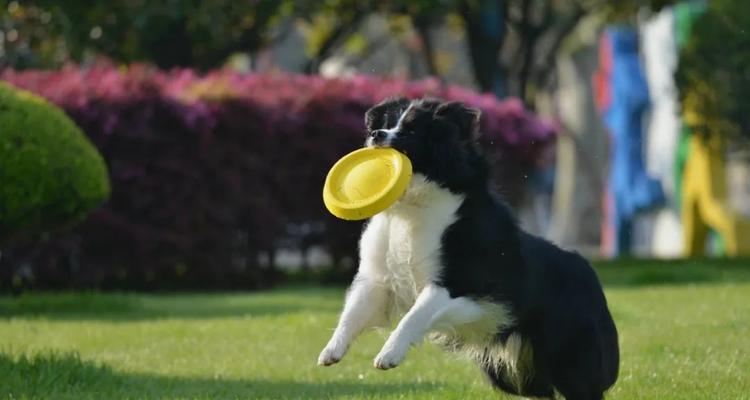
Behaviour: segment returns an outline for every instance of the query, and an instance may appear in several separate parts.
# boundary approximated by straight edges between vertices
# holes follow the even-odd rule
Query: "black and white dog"
[[[367,146],[391,147],[405,153],[413,163],[414,177],[402,199],[370,220],[361,236],[359,270],[348,293],[342,315],[332,337],[320,355],[317,363],[328,366],[341,360],[353,340],[366,328],[388,325],[395,318],[401,318],[373,363],[379,369],[395,368],[403,361],[409,348],[427,335],[449,349],[464,352],[476,360],[496,387],[512,394],[553,399],[556,393],[573,400],[601,399],[617,379],[619,362],[618,337],[598,277],[582,256],[564,250],[520,230],[508,207],[491,192],[488,181],[488,166],[477,144],[479,111],[455,102],[395,98],[380,103],[366,112]]]

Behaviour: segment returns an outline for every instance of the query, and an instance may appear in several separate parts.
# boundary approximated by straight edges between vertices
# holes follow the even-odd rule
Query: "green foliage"
[[[0,242],[18,234],[43,232],[81,219],[108,196],[110,190],[106,166],[99,153],[71,120],[58,108],[31,93],[18,90],[0,81]]]
[[[329,368],[317,367],[316,359],[335,325],[344,295],[342,289],[301,287],[250,294],[203,294],[153,295],[78,293],[54,294],[26,294],[18,298],[0,298],[0,343],[6,344],[0,351],[0,397],[47,399],[314,399],[517,399],[495,393],[474,364],[428,344],[413,348],[402,365],[386,372],[376,370],[370,364],[386,338],[372,331],[358,339],[342,362]],[[667,263],[630,261],[598,268],[604,278],[609,305],[619,329],[622,359],[619,381],[607,395],[607,399],[740,399],[746,397],[750,327],[750,268],[707,261]],[[684,277],[684,268],[703,271],[692,283]],[[652,276],[643,275],[654,267]]]
[[[69,60],[81,62],[102,54],[119,62],[150,61],[163,68],[178,66],[195,66],[205,68],[219,66],[234,52],[251,52],[263,47],[268,39],[268,33],[290,9],[291,1],[267,0],[244,1],[220,0],[186,0],[174,1],[112,0],[99,1],[79,0],[30,0],[21,2],[10,1],[5,10],[0,10],[0,25],[8,31],[15,29],[17,38],[5,54],[0,54],[0,64],[17,68],[36,67],[52,67]]]
[[[47,68],[56,66],[67,60],[69,55],[65,40],[60,33],[64,28],[64,22],[53,10],[37,7],[33,5],[21,4],[17,1],[0,1],[0,68],[11,66],[15,68]]]
[[[692,25],[692,29],[685,45],[680,51],[679,66],[676,78],[686,122],[697,132],[724,135],[742,134],[750,137],[750,104],[747,100],[750,96],[750,54],[748,50],[750,46],[750,8],[745,0],[711,0],[706,11]]]

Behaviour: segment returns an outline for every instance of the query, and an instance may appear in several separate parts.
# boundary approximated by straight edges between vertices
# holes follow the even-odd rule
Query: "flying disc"
[[[391,206],[403,195],[412,177],[412,165],[407,156],[391,148],[363,148],[343,156],[330,170],[324,183],[323,196],[325,206],[336,217],[347,220],[359,220],[369,218]]]

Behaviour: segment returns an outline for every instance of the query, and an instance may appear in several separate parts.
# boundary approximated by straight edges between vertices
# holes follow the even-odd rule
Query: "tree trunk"
[[[481,0],[477,6],[473,2],[465,0],[460,3],[460,11],[464,21],[469,46],[470,56],[476,81],[482,92],[492,92],[498,97],[505,97],[507,93],[507,81],[506,74],[501,65],[499,59],[505,36],[507,5],[504,0]]]

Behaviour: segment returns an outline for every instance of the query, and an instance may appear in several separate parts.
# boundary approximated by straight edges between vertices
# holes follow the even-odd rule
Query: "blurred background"
[[[0,289],[17,292],[30,288],[167,289],[259,289],[285,281],[344,282],[354,274],[360,223],[336,220],[323,208],[321,192],[326,172],[339,157],[361,145],[364,137],[363,112],[382,99],[391,95],[430,96],[463,101],[482,110],[482,140],[493,164],[493,184],[512,206],[525,229],[594,258],[633,258],[740,257],[750,255],[750,105],[744,101],[750,93],[749,8],[740,0],[685,1],[523,0],[308,1],[142,0],[77,1],[0,1]]]

